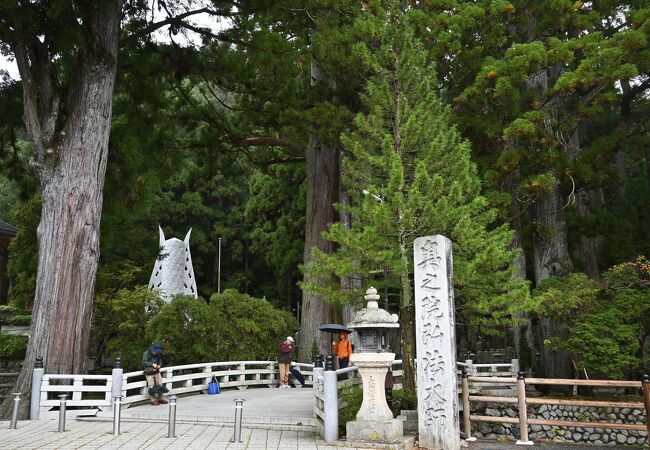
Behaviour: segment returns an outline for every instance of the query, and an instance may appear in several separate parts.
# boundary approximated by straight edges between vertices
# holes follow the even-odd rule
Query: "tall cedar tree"
[[[374,61],[375,75],[370,79],[362,99],[366,110],[355,117],[355,130],[342,138],[346,154],[344,184],[351,198],[351,205],[338,207],[352,216],[352,226],[348,229],[339,223],[331,226],[325,236],[339,246],[331,256],[319,251],[315,262],[306,266],[306,272],[321,280],[332,280],[329,284],[305,284],[305,289],[320,292],[333,303],[343,304],[361,296],[361,291],[341,290],[336,277],[356,276],[363,280],[363,289],[369,286],[374,274],[388,268],[389,277],[401,290],[400,313],[403,328],[402,357],[405,362],[406,388],[413,388],[414,332],[413,322],[412,241],[419,236],[441,234],[453,239],[454,277],[458,314],[479,323],[503,324],[509,322],[512,316],[528,298],[527,284],[523,279],[514,277],[512,263],[517,253],[508,249],[513,234],[506,225],[493,226],[498,213],[481,194],[480,182],[475,165],[470,161],[470,146],[452,125],[449,107],[440,98],[434,69],[425,52],[396,17],[387,17],[381,36],[381,45],[377,50],[365,49]]]

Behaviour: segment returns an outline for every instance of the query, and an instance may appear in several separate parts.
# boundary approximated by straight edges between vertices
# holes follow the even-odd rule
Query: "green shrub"
[[[417,394],[409,390],[401,390],[393,390],[390,395],[389,405],[394,416],[399,416],[402,410],[417,410]]]
[[[344,436],[346,433],[346,422],[356,420],[356,416],[361,406],[363,398],[362,388],[359,386],[350,386],[342,389],[339,393],[339,401],[347,405],[340,409],[339,410],[339,435]]]
[[[121,358],[123,366],[126,370],[141,370],[141,361],[143,352],[147,349],[150,343],[146,336],[146,328],[148,323],[160,309],[162,302],[157,294],[151,292],[147,286],[139,286],[131,289],[127,288],[112,291],[108,290],[96,296],[91,336],[91,348],[100,362],[103,355],[113,359],[118,356]]]
[[[251,297],[233,290],[227,290],[222,293],[213,295],[208,304],[202,299],[180,296],[163,306],[159,314],[155,316],[147,326],[147,337],[149,341],[160,342],[163,346],[165,364],[184,364],[214,361],[260,360],[275,359],[279,345],[289,334],[294,334],[298,323],[290,313],[276,309],[268,301]]]
[[[27,346],[27,337],[23,336],[6,334],[0,332],[0,359],[21,359],[25,357]]]
[[[5,318],[2,322],[5,324],[10,325],[29,325],[31,322],[31,314],[18,314],[16,315],[10,316]]]

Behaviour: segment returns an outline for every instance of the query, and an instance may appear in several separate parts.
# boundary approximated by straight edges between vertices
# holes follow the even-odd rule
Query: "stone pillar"
[[[448,450],[456,450],[460,448],[460,433],[456,365],[455,323],[454,312],[454,295],[452,277],[452,253],[451,240],[441,235],[417,238],[414,243],[414,265],[417,378],[419,444],[421,448]]]
[[[393,365],[394,353],[353,353],[350,358],[352,363],[358,366],[363,385],[363,399],[361,407],[356,416],[357,420],[346,423],[347,439],[351,441],[393,442],[403,436],[403,424],[402,420],[394,418],[392,412],[388,406],[385,395],[385,380],[388,369]]]
[[[115,360],[114,368],[112,370],[111,400],[111,405],[113,409],[115,406],[115,402],[114,400],[116,396],[121,396],[122,394],[123,370],[121,362],[121,358],[117,357]]]
[[[44,372],[43,357],[37,357],[32,377],[31,401],[30,406],[30,420],[39,420],[40,411],[41,387],[42,381],[44,376]]]

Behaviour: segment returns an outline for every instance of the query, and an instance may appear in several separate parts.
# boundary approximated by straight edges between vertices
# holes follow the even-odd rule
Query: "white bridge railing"
[[[125,372],[120,368],[114,368],[111,375],[45,375],[42,368],[36,368],[33,379],[35,385],[32,390],[41,393],[32,397],[31,419],[56,417],[59,412],[52,410],[60,405],[60,395],[67,394],[66,406],[69,415],[93,414],[98,410],[111,410],[114,395],[120,395],[122,404],[127,405],[149,399],[148,388],[143,371]],[[214,362],[164,367],[160,370],[164,385],[175,394],[182,394],[206,391],[214,375],[217,379],[222,389],[245,389],[251,386],[264,386],[275,387],[279,382],[278,363],[273,361],[232,361],[228,362]],[[292,363],[292,367],[298,369],[305,378],[305,385],[312,385],[313,364]]]
[[[175,394],[181,394],[194,392],[207,391],[209,383],[214,375],[219,382],[221,389],[235,388],[245,389],[251,386],[264,386],[275,387],[279,382],[278,362],[269,361],[234,361],[232,362],[216,362],[164,367],[160,370],[164,385]],[[122,404],[128,404],[149,399],[147,384],[142,370],[123,374],[122,380]],[[297,367],[305,378],[305,385],[311,385],[313,364],[292,363],[292,367]]]
[[[122,397],[122,404],[127,405],[149,399],[148,388],[143,371],[125,372],[120,368],[113,369],[112,375],[45,375],[41,367],[34,369],[31,412],[32,419],[43,417],[55,417],[58,413],[52,410],[60,405],[60,394],[67,394],[67,407],[70,415],[92,414],[97,410],[110,410],[114,396],[118,395]],[[217,378],[222,389],[236,388],[245,389],[251,386],[264,386],[275,387],[279,382],[278,363],[273,361],[231,361],[202,363],[165,367],[161,369],[163,383],[173,394],[182,394],[206,391],[213,376]],[[457,363],[460,370],[465,369],[469,376],[506,377],[515,377],[519,369],[518,360],[514,360],[509,364],[475,364],[469,360]],[[350,377],[346,380],[339,380],[336,384],[337,393],[344,386],[357,384],[361,381],[355,373],[356,367],[337,370],[338,375],[349,372]],[[304,377],[306,386],[313,385],[313,364],[292,363],[292,367],[298,368]],[[315,391],[314,415],[322,419],[324,412],[324,395],[319,386]],[[393,367],[394,389],[400,389],[402,375],[401,360],[396,360]]]

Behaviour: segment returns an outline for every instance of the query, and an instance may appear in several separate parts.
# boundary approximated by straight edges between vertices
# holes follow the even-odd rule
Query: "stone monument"
[[[358,312],[348,327],[354,329],[358,336],[359,344],[350,358],[351,362],[359,367],[363,385],[363,399],[361,407],[356,416],[357,421],[351,421],[346,424],[347,437],[348,441],[394,442],[403,436],[403,423],[401,419],[395,419],[387,403],[385,395],[385,380],[388,369],[392,366],[395,356],[390,350],[388,336],[389,330],[399,328],[398,316],[378,307],[379,296],[376,290],[372,287],[367,290],[365,297],[368,306]]]
[[[167,302],[171,301],[172,297],[176,295],[187,295],[197,298],[198,296],[195,278],[193,270],[189,244],[191,229],[188,232],[183,242],[175,237],[165,241],[163,229],[159,227],[159,234],[160,250],[152,272],[149,284],[149,289],[158,293]]]
[[[416,326],[417,380],[419,444],[421,448],[448,450],[456,450],[460,448],[460,433],[456,365],[455,325],[454,310],[454,294],[452,278],[452,252],[451,241],[442,235],[419,237],[414,243],[415,322]]]

